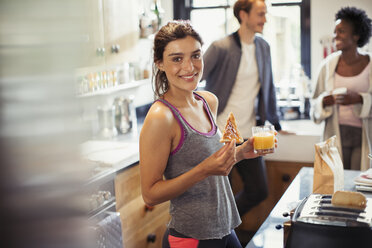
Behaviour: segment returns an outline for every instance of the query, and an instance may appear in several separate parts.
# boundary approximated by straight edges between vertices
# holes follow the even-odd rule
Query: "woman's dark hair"
[[[190,36],[197,40],[203,46],[203,42],[199,34],[193,28],[189,21],[178,20],[169,22],[159,30],[155,36],[154,41],[153,54],[154,58],[153,62],[153,74],[155,98],[161,97],[164,93],[168,91],[169,87],[169,83],[167,78],[165,72],[158,69],[156,64],[163,61],[163,54],[166,46],[171,42],[180,39],[187,38],[185,37]]]
[[[360,37],[358,41],[357,42],[358,47],[362,47],[366,44],[367,44],[371,36],[371,29],[372,23],[371,25],[371,20],[367,15],[365,11],[354,7],[346,7],[342,8],[336,13],[335,18],[337,20],[344,20],[351,24],[352,25],[353,33],[354,35],[358,35]]]

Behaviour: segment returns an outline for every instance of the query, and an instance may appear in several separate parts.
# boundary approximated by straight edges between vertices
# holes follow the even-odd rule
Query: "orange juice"
[[[272,133],[267,132],[265,133],[259,133],[254,135],[254,149],[257,150],[264,150],[273,149],[274,147],[274,134]]]
[[[253,127],[252,129],[254,140],[254,150],[259,153],[262,154],[270,153],[274,152],[275,141],[274,128],[275,127],[271,126],[267,125],[268,126],[261,126]]]

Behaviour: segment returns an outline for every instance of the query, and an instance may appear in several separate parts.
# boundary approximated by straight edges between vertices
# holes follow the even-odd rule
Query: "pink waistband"
[[[177,237],[170,235],[168,235],[168,239],[170,246],[170,248],[197,248],[199,243],[199,240],[191,238],[183,238]]]

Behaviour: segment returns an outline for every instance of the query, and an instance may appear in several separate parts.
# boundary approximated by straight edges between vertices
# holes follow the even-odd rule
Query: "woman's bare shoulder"
[[[160,102],[155,102],[150,108],[146,116],[144,123],[144,127],[151,126],[155,127],[159,125],[163,127],[165,127],[172,124],[173,116],[173,115],[170,109],[164,104]]]
[[[141,131],[141,137],[143,136],[148,137],[152,137],[156,139],[160,136],[164,137],[165,136],[170,136],[169,130],[173,127],[174,118],[172,113],[170,109],[164,104],[160,102],[155,102],[150,108],[148,112],[144,121]]]

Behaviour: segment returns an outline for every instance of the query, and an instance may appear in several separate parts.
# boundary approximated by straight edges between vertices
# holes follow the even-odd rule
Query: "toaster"
[[[288,233],[284,235],[286,237],[285,244],[286,248],[298,247],[305,248],[309,247],[314,248],[326,248],[367,247],[372,248],[372,199],[367,198],[367,205],[365,209],[360,209],[336,206],[331,204],[332,195],[316,194],[312,194],[302,200],[291,215],[290,225],[288,229]]]

